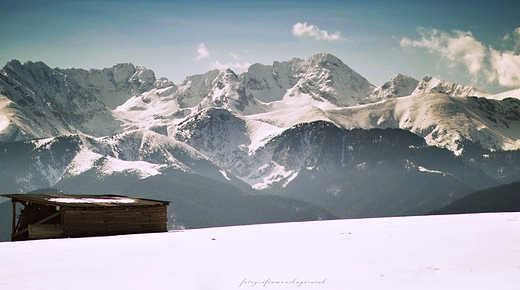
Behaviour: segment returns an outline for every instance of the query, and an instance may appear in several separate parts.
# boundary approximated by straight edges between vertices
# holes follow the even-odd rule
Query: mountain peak
[[[418,85],[419,81],[409,76],[401,74],[396,74],[394,77],[385,83],[380,87],[376,88],[372,94],[367,98],[372,101],[384,100],[385,99],[402,97],[406,96],[411,95],[414,90]]]
[[[229,68],[227,69],[226,69],[224,73],[224,77],[228,80],[237,81],[239,81],[239,78],[234,71]]]
[[[363,77],[349,67],[336,57],[328,53],[321,53],[311,57],[300,65],[299,69],[301,78],[297,85],[301,93],[309,94],[314,98],[320,100],[325,100],[337,106],[345,106],[356,105],[360,103],[374,90],[374,86]]]
[[[96,136],[111,134],[120,129],[120,123],[116,121],[108,108],[90,91],[81,83],[76,80],[72,74],[68,75],[63,70],[51,68],[42,62],[27,62],[22,65],[19,61],[14,60],[7,63],[0,75],[0,87],[9,101],[11,108],[1,113],[7,117],[3,121],[10,125],[2,129],[0,140],[19,140],[71,134],[79,132]]]
[[[12,67],[17,67],[22,66],[22,65],[20,61],[16,59],[11,59],[13,60],[9,60],[6,64],[5,67],[9,66]]]
[[[390,80],[399,80],[408,79],[412,78],[413,79],[412,77],[398,73]]]
[[[461,85],[430,76],[425,76],[418,84],[416,88],[411,94],[414,95],[424,93],[441,93],[446,94],[450,96],[456,97],[479,96],[487,96],[487,94],[478,90],[474,87]]]
[[[23,70],[28,70],[33,72],[39,70],[52,70],[51,68],[44,63],[40,61],[35,62],[29,61],[28,61],[23,64],[18,60],[14,59],[9,61],[8,61],[2,70],[5,71],[11,71],[11,73],[15,73],[16,75],[20,74]]]
[[[312,56],[305,61],[304,62],[308,63],[311,67],[322,68],[330,68],[328,69],[340,68],[349,72],[354,71],[349,67],[345,64],[345,63],[335,56],[329,53],[320,53]]]
[[[305,60],[295,58],[285,62],[274,61],[272,66],[259,64],[254,64],[244,73],[240,77],[249,93],[262,102],[271,102],[280,101],[292,104],[308,104],[312,103],[319,106],[346,106],[360,104],[375,88],[363,77],[350,68],[334,55],[327,53],[318,53]]]
[[[307,60],[312,61],[324,61],[332,63],[343,63],[340,59],[333,55],[329,53],[319,53],[312,56]]]

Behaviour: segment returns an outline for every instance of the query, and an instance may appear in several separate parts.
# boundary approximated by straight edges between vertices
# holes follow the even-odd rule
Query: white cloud
[[[313,25],[308,25],[307,22],[303,23],[297,22],[299,23],[294,24],[292,30],[292,35],[299,38],[305,38],[309,37],[319,41],[323,40],[328,41],[332,41],[345,40],[341,37],[341,33],[339,31],[331,34],[324,30],[320,30],[317,26]]]
[[[513,50],[519,52],[520,50],[520,27],[514,30],[512,34],[506,34],[503,39],[505,40],[503,41],[509,41],[513,42],[514,47]]]
[[[198,61],[202,60],[201,59],[209,57],[210,54],[209,53],[208,49],[206,48],[204,43],[200,43],[197,48],[198,56],[193,60]]]
[[[419,28],[418,31],[421,36],[421,40],[411,40],[407,38],[403,38],[400,43],[402,47],[408,47],[423,48],[427,49],[430,53],[437,52],[444,58],[450,62],[448,65],[452,67],[458,64],[462,64],[465,65],[471,75],[476,77],[481,69],[486,55],[486,47],[474,38],[471,32],[466,32],[455,30],[453,36],[445,32],[434,29],[430,30]]]
[[[491,59],[491,63],[494,69],[494,73],[489,78],[490,81],[497,80],[499,84],[508,87],[520,87],[520,55],[516,54],[512,51],[508,51],[500,52],[491,48],[490,49]]]
[[[225,70],[229,68],[230,69],[234,71],[244,71],[250,67],[252,63],[244,62],[240,63],[238,62],[234,63],[230,62],[223,64],[218,61],[214,61],[209,64],[210,68],[213,69]]]
[[[497,81],[500,85],[508,87],[520,87],[520,56],[517,52],[520,48],[520,28],[515,29],[512,35],[506,35],[503,40],[506,41],[514,41],[514,49],[510,51],[509,50],[501,51],[496,50],[491,47],[486,47],[469,32],[454,30],[452,34],[434,29],[429,30],[419,27],[418,32],[421,37],[421,40],[412,40],[408,38],[401,38],[400,45],[404,48],[422,48],[427,49],[429,53],[439,53],[443,59],[448,61],[448,67],[453,67],[459,65],[464,65],[475,82],[479,79],[483,79],[489,82]]]

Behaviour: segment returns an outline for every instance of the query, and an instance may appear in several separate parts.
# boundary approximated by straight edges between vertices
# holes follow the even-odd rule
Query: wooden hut
[[[16,241],[32,239],[99,236],[140,233],[163,232],[167,231],[167,207],[170,202],[113,195],[75,195],[53,194],[1,194],[5,197],[11,198],[13,210],[11,240]]]

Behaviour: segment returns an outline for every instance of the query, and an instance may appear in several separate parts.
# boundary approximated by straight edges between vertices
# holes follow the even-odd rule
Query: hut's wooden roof
[[[77,195],[55,194],[1,194],[1,196],[13,199],[13,200],[37,203],[55,206],[70,207],[120,207],[147,206],[166,205],[171,202],[157,200],[138,198],[116,195]]]

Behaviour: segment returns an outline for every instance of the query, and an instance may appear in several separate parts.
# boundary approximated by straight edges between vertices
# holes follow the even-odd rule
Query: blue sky
[[[160,1],[22,1],[4,0],[0,14],[0,65],[11,59],[26,61],[43,61],[52,67],[71,68],[105,68],[125,61],[154,70],[157,77],[167,77],[178,84],[190,74],[200,74],[214,68],[224,69],[228,67],[240,74],[252,63],[271,64],[275,61],[286,61],[294,57],[305,58],[321,52],[328,52],[336,56],[375,85],[379,86],[399,72],[419,79],[428,75],[463,84],[470,84],[489,92],[497,92],[520,87],[520,5],[514,1],[314,1],[234,1]]]

